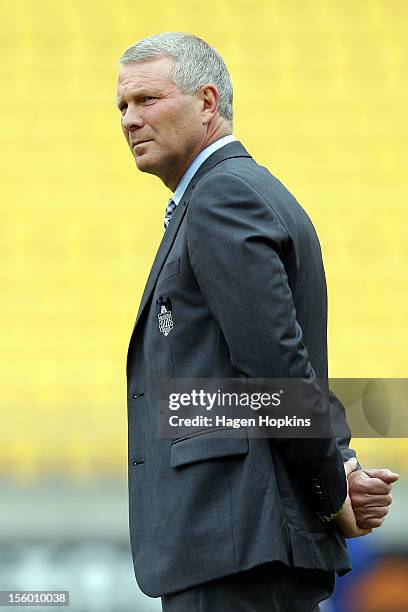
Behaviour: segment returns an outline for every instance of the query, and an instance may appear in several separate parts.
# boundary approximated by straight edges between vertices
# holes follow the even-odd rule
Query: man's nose
[[[128,107],[125,113],[122,118],[122,125],[123,129],[127,131],[131,131],[138,128],[143,127],[144,122],[143,118],[137,108],[133,107],[134,108]]]

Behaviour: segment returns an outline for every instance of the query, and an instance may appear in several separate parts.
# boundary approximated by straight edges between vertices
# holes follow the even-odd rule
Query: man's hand
[[[370,470],[359,470],[353,471],[348,474],[348,480],[349,494],[356,521],[357,526],[362,529],[371,529],[381,526],[388,512],[388,507],[392,502],[391,488],[393,483],[399,479],[399,475],[387,469],[372,469]]]
[[[333,520],[334,525],[336,530],[340,532],[345,538],[351,538],[365,535],[371,532],[372,528],[360,528],[357,524],[348,490],[349,484],[349,475],[356,470],[357,465],[357,461],[354,457],[345,462],[344,465],[345,473],[347,481],[347,497],[341,509],[337,515]]]

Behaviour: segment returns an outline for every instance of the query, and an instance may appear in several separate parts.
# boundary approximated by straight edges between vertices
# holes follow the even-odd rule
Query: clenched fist
[[[399,475],[387,469],[369,469],[367,470],[355,470],[348,474],[348,488],[352,506],[356,521],[357,526],[361,529],[371,529],[381,526],[388,512],[388,507],[392,502],[392,496],[391,492],[392,484],[399,479]]]
[[[345,474],[347,482],[347,495],[342,507],[333,520],[334,525],[336,530],[346,538],[352,538],[365,535],[371,532],[372,528],[362,528],[357,524],[355,515],[354,514],[349,493],[349,477],[356,469],[357,465],[357,461],[354,457],[344,463]]]

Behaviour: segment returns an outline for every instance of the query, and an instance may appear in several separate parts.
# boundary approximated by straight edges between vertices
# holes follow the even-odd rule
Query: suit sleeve
[[[329,391],[329,397],[331,412],[331,421],[333,425],[333,431],[335,436],[344,462],[351,458],[357,458],[355,450],[350,448],[351,432],[346,419],[346,416],[344,407],[337,396],[331,391]],[[357,469],[362,469],[358,461],[357,463]]]
[[[296,316],[295,307],[283,261],[290,237],[271,207],[245,180],[225,171],[205,178],[197,184],[187,211],[188,246],[191,264],[199,286],[211,314],[220,327],[229,348],[230,358],[235,368],[250,378],[303,378],[313,383],[315,376]],[[311,502],[320,516],[327,517],[340,510],[347,492],[342,456],[334,435],[330,438],[277,439],[282,452]],[[331,411],[327,402],[325,410]]]

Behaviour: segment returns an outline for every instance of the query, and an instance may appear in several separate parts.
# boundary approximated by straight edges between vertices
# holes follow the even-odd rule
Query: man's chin
[[[138,155],[140,156],[135,155],[135,162],[137,167],[140,171],[150,173],[154,173],[154,165],[151,160],[148,159],[148,156],[144,155]]]

